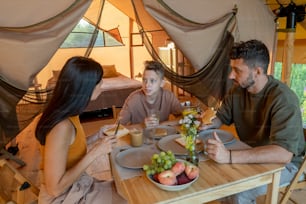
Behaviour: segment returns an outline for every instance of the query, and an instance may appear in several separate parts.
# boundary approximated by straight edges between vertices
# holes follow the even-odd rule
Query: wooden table
[[[277,203],[280,177],[281,170],[284,168],[284,164],[219,164],[211,160],[202,161],[199,163],[200,175],[197,181],[190,187],[182,191],[172,192],[161,190],[150,182],[146,177],[144,171],[134,177],[125,179],[120,176],[119,168],[124,171],[123,168],[118,167],[114,160],[114,155],[111,157],[112,171],[118,192],[127,199],[130,204],[171,203],[201,203],[208,202],[257,187],[268,184],[268,190],[266,198],[266,203]],[[129,136],[125,136],[120,139],[122,144],[129,144]],[[130,169],[126,169],[126,171],[131,171]]]

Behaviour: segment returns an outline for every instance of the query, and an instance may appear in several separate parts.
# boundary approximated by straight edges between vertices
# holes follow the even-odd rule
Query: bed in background
[[[137,80],[127,77],[120,73],[116,71],[115,65],[102,65],[104,73],[103,76],[103,80],[102,91],[99,97],[95,100],[90,102],[84,112],[89,112],[94,111],[111,108],[118,107],[122,107],[126,98],[127,98],[130,93],[137,89],[141,88],[141,82]],[[46,89],[52,89],[54,88],[60,71],[54,70],[53,73],[53,77],[49,79],[47,85]]]

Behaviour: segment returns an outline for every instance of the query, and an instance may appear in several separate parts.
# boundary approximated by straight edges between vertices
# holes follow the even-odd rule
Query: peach
[[[191,180],[195,178],[199,175],[199,168],[197,166],[189,164],[187,164],[185,168],[185,172],[188,178]]]
[[[176,176],[180,175],[183,171],[184,173],[185,167],[185,163],[181,161],[176,162],[172,167],[171,170],[172,171],[174,172]]]
[[[177,184],[177,181],[175,173],[170,170],[166,170],[158,174],[158,180],[161,184],[168,185],[173,185]]]

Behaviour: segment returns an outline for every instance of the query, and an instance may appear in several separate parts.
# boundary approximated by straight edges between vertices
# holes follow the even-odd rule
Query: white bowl
[[[198,178],[200,176],[198,176],[194,179],[192,180],[188,183],[178,185],[174,185],[170,186],[171,185],[165,185],[155,181],[154,179],[153,181],[152,175],[150,176],[146,175],[150,182],[157,186],[158,188],[168,191],[179,191],[187,188],[193,184]],[[190,162],[188,162],[184,160],[177,159],[177,161],[181,161],[189,163]]]

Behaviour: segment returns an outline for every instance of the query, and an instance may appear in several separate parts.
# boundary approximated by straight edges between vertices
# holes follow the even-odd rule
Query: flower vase
[[[187,149],[188,153],[186,160],[191,163],[197,166],[198,166],[199,160],[199,156],[196,150],[196,137],[194,137],[193,141],[193,145],[191,146]]]

